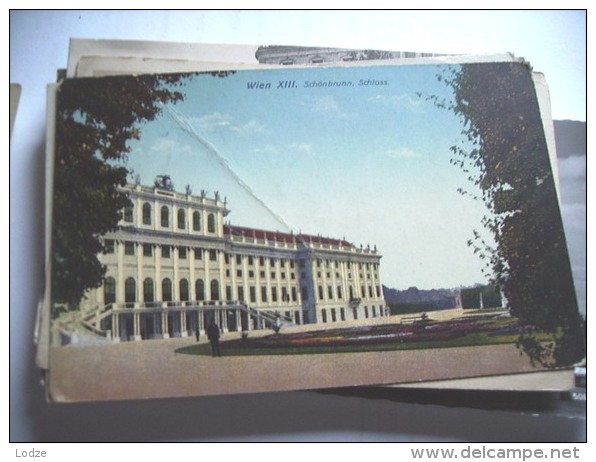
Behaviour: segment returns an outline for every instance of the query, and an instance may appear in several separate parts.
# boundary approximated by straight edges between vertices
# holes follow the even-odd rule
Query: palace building
[[[120,229],[103,236],[105,252],[98,257],[107,269],[104,285],[88,293],[81,306],[81,319],[88,330],[115,341],[121,341],[202,335],[209,321],[214,319],[223,331],[246,331],[265,328],[279,329],[288,325],[337,323],[386,315],[380,276],[380,255],[375,248],[356,246],[346,240],[234,226],[224,221],[228,213],[227,202],[216,193],[214,197],[177,192],[172,188],[131,184],[124,188],[132,204],[124,211]]]

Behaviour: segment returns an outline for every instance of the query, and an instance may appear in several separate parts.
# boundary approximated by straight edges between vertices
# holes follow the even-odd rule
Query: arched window
[[[124,212],[124,221],[130,223],[134,222],[133,221],[133,213],[134,209],[132,204],[129,204],[125,207]]]
[[[177,223],[178,229],[185,229],[186,227],[186,217],[185,210],[183,209],[178,209],[177,214]]]
[[[180,295],[180,300],[185,301],[189,300],[189,287],[188,280],[186,279],[181,279],[179,283]]]
[[[195,283],[196,300],[200,301],[204,301],[205,299],[205,288],[204,281],[201,279],[197,279]]]
[[[107,304],[116,302],[116,283],[114,277],[106,277],[104,284],[104,303]]]
[[[200,212],[196,211],[194,211],[193,214],[193,231],[200,231],[201,229],[201,217]]]
[[[207,231],[211,233],[215,233],[215,218],[214,214],[210,213],[208,216]]]
[[[134,279],[135,278],[130,277],[125,280],[125,302],[128,303],[134,303],[136,300],[136,283]]]
[[[150,278],[146,278],[143,282],[143,300],[146,302],[153,302],[154,300],[154,284],[152,279]]]
[[[167,302],[168,301],[172,301],[172,284],[170,278],[166,278],[162,280],[162,300]]]
[[[169,210],[167,206],[162,206],[161,209],[161,226],[164,227],[169,227]]]
[[[151,215],[151,205],[147,202],[143,204],[142,213],[142,221],[144,225],[151,225],[152,220]]]
[[[219,300],[220,296],[219,295],[219,284],[218,280],[214,279],[211,282],[210,286],[211,290],[211,300]]]

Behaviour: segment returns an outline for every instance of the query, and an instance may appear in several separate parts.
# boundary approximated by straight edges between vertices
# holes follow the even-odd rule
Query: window
[[[112,240],[105,240],[104,243],[104,252],[107,254],[111,254],[115,253],[115,242]]]
[[[230,286],[226,286],[226,300],[228,301],[232,300],[232,287]]]
[[[211,213],[208,215],[207,226],[207,231],[210,233],[215,233],[215,217],[213,213]]]
[[[250,277],[248,278],[254,278],[254,272],[253,270],[249,270],[248,276]]]
[[[209,257],[210,261],[217,261],[217,250],[213,249],[212,249],[210,250],[209,251]]]
[[[319,300],[323,300],[324,297],[323,286],[319,285],[318,288],[318,292]]]
[[[154,300],[154,284],[152,279],[150,278],[146,278],[143,282],[143,300],[146,302],[153,302]]]
[[[332,286],[328,286],[328,298],[329,300],[333,299],[333,290]]]
[[[337,321],[336,314],[336,310],[337,309],[333,308],[331,310],[331,316],[332,322],[336,322]]]
[[[276,277],[276,275],[274,271],[272,271],[271,274],[271,279],[275,279]]]
[[[277,289],[276,287],[272,287],[271,289],[272,297],[272,302],[277,302]]]
[[[368,287],[369,297],[372,298],[373,298],[373,290],[372,286],[370,286]]]
[[[180,295],[180,300],[183,301],[188,301],[189,299],[189,287],[188,280],[183,278],[184,279],[181,279],[179,283]]]
[[[259,274],[260,274],[260,278],[265,278],[265,271],[260,271]]]
[[[366,318],[370,317],[369,316],[368,306],[364,306],[365,319]]]
[[[253,256],[249,256],[248,259],[248,265],[251,266],[255,263],[254,262]]]
[[[267,302],[267,288],[266,286],[262,286],[261,289],[261,301],[263,302]]]
[[[244,298],[244,287],[240,285],[237,287],[238,300],[243,303],[245,301]]]
[[[238,277],[242,277],[242,270],[238,269],[236,272],[237,276]]]
[[[196,211],[194,211],[193,214],[193,231],[200,231],[201,229],[201,217],[200,212]]]
[[[259,257],[259,264],[260,266],[264,266],[265,265],[264,258],[265,257]]]
[[[134,278],[130,277],[125,280],[125,302],[128,303],[134,303],[136,300],[136,284]]]
[[[124,210],[124,221],[128,223],[132,223],[133,221],[133,210],[134,212],[133,206],[134,205],[130,204],[126,206]]]
[[[230,262],[230,258],[229,254],[225,253],[224,254],[224,261],[227,266]]]
[[[340,308],[340,317],[341,321],[345,321],[346,320],[345,317],[345,310],[344,308]]]
[[[104,303],[107,304],[116,302],[116,283],[114,277],[106,277],[104,284]]]
[[[152,244],[148,244],[146,243],[144,244],[143,245],[143,256],[146,257],[151,257],[153,254],[153,248]]]
[[[163,206],[162,205],[160,214],[161,218],[161,226],[164,227],[169,227],[169,210],[167,206]]]
[[[202,260],[203,254],[203,253],[202,249],[198,248],[196,248],[194,249],[195,259],[200,260]]]
[[[301,289],[302,302],[303,301],[308,301],[308,290],[306,286],[302,286]]]
[[[145,225],[151,225],[151,205],[147,202],[143,204],[142,213],[142,223]]]
[[[177,223],[178,229],[186,229],[186,214],[184,209],[178,209],[177,214]]]
[[[197,279],[195,283],[195,285],[196,299],[201,301],[205,300],[205,288],[204,281],[201,279]]]
[[[290,298],[286,287],[282,287],[282,301],[286,302],[290,301]]]
[[[251,303],[255,303],[256,301],[256,287],[254,286],[250,286],[249,289],[250,301]]]
[[[337,298],[341,300],[343,298],[342,294],[342,290],[341,286],[338,285],[337,288]]]
[[[170,258],[171,254],[171,247],[166,245],[164,245],[161,250],[163,259],[164,258]]]
[[[135,255],[135,243],[133,242],[127,242],[129,241],[125,242],[125,255]]]
[[[179,258],[182,259],[186,259],[187,257],[187,248],[185,247],[179,247],[178,250]]]
[[[291,290],[291,298],[293,302],[297,301],[297,292],[296,287],[292,287]]]
[[[211,300],[218,300],[220,299],[219,290],[219,284],[218,280],[214,279],[211,282],[210,286],[211,290]]]
[[[321,310],[322,318],[322,322],[325,323],[327,322],[327,314],[325,309],[323,309]]]
[[[162,300],[167,302],[168,301],[172,301],[172,283],[170,279],[165,277],[162,281]]]

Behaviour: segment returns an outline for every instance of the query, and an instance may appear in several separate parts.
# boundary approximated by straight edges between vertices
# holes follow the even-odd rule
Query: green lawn
[[[331,328],[313,332],[272,334],[264,337],[253,337],[233,339],[221,342],[221,350],[223,356],[322,354],[385,351],[444,348],[513,343],[519,338],[519,326],[516,319],[487,316],[485,312],[476,319],[462,319],[439,322],[432,321],[416,326],[393,325],[375,326],[364,326],[357,328]],[[176,353],[211,356],[211,350],[209,342],[176,349]],[[542,336],[541,340],[548,340],[547,336]]]

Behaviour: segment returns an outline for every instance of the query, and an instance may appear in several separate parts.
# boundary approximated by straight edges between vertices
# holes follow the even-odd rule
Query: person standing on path
[[[220,347],[219,343],[220,333],[218,325],[212,320],[209,325],[207,331],[207,335],[210,342],[211,343],[212,357],[221,356]]]

